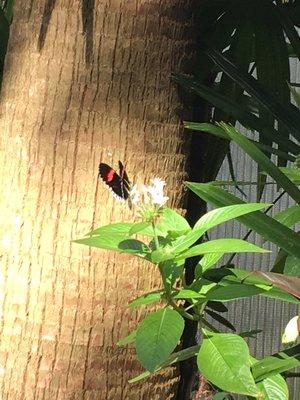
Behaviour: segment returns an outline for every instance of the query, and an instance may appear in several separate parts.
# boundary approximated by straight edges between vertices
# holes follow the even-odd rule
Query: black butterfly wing
[[[122,184],[123,196],[124,199],[128,199],[131,187],[131,185],[127,174],[124,166],[120,160],[119,162],[119,173],[122,180]]]
[[[119,174],[111,167],[108,165],[104,163],[100,163],[99,168],[99,174],[102,179],[111,190],[116,196],[117,198],[126,200],[125,199],[129,197],[124,197],[123,180]]]

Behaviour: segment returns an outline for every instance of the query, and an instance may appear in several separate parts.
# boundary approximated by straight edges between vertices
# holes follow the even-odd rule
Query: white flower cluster
[[[170,199],[166,196],[164,196],[164,186],[166,185],[165,181],[164,181],[159,178],[155,178],[151,180],[152,184],[147,186],[143,185],[139,189],[138,185],[134,185],[130,192],[131,201],[134,204],[142,203],[146,205],[162,206]]]

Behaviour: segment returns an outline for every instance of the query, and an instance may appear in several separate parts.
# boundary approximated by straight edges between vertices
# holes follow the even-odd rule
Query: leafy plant
[[[244,114],[251,110],[255,110],[259,116],[260,124],[270,128],[274,127],[274,117],[267,109],[254,99],[245,94],[236,80],[229,76],[213,57],[211,49],[215,49],[224,56],[242,72],[256,73],[258,84],[283,104],[289,102],[290,97],[287,82],[294,86],[296,82],[290,82],[290,72],[289,59],[293,57],[300,58],[300,42],[297,30],[300,19],[300,9],[297,2],[290,1],[254,0],[250,2],[235,0],[205,0],[199,8],[199,37],[200,49],[198,53],[198,64],[195,70],[195,79],[201,86],[202,95],[213,107],[206,112],[216,121],[225,121],[233,124],[241,118],[230,110],[234,103],[239,104],[239,114]],[[224,157],[229,151],[229,144],[220,139],[214,138],[208,138],[206,148],[206,158],[204,166],[203,181],[209,181],[215,179]],[[272,139],[260,135],[259,142],[263,145],[270,145]],[[278,129],[286,137],[288,133],[280,122]],[[220,98],[217,102],[211,101],[210,94]],[[278,157],[280,165],[285,165],[286,159]],[[222,99],[228,102],[227,107],[222,106]],[[229,154],[228,161],[232,162]],[[260,176],[262,183],[264,178]],[[173,77],[176,81],[178,76]]]
[[[149,262],[158,268],[161,278],[161,286],[135,299],[129,304],[130,308],[157,304],[156,310],[149,313],[138,325],[135,331],[119,341],[119,346],[134,344],[138,358],[146,371],[130,381],[133,383],[145,378],[156,372],[177,362],[196,357],[199,370],[210,382],[225,393],[223,398],[228,398],[226,392],[243,394],[252,398],[267,399],[268,393],[280,384],[281,393],[287,393],[286,385],[279,373],[300,364],[298,353],[285,354],[284,364],[269,367],[267,376],[262,376],[259,368],[265,360],[256,361],[251,356],[244,337],[253,336],[254,332],[235,333],[235,327],[220,314],[228,309],[221,303],[258,295],[298,304],[300,295],[300,279],[295,278],[293,287],[282,282],[279,274],[271,274],[274,280],[259,274],[254,274],[243,268],[216,268],[216,264],[224,254],[242,252],[268,253],[265,249],[240,239],[218,239],[197,244],[198,240],[210,229],[234,218],[256,220],[255,216],[270,205],[265,203],[235,204],[218,208],[209,212],[200,218],[192,229],[185,218],[173,210],[164,206],[164,200],[161,204],[155,203],[140,210],[142,221],[131,223],[117,223],[98,228],[75,242],[91,246],[130,254],[144,260],[146,269]],[[180,350],[180,339],[184,325],[184,320],[196,321],[202,334],[202,340],[198,345]],[[185,282],[183,271],[185,259],[199,255],[203,256],[196,269],[196,275],[191,285]],[[222,332],[209,320],[208,316],[233,332]],[[201,184],[189,184],[190,188],[198,195],[197,190],[202,188]],[[276,221],[278,228],[290,230],[280,222]],[[288,399],[286,395],[279,400]],[[212,185],[213,189],[221,190]]]

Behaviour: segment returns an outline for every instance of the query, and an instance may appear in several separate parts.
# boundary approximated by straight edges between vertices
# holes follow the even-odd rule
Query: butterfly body
[[[103,163],[99,163],[99,175],[104,182],[109,188],[114,196],[119,200],[129,200],[130,196],[130,190],[131,188],[129,179],[123,164],[119,160],[119,173],[107,164]]]

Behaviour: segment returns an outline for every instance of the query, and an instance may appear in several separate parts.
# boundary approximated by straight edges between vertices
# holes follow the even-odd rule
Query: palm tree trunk
[[[156,175],[166,179],[172,206],[182,206],[182,192],[187,146],[181,130],[177,111],[181,104],[177,93],[169,78],[171,72],[182,71],[192,55],[192,0],[125,0],[34,0],[23,2],[17,0],[5,66],[0,111],[1,240],[1,320],[0,369],[1,397],[6,400],[67,400],[172,399],[177,378],[174,369],[139,385],[128,385],[127,380],[141,371],[132,348],[120,349],[115,345],[118,339],[133,330],[145,311],[133,312],[125,308],[128,301],[159,284],[158,275],[151,265],[139,262],[129,257],[92,249],[71,243],[72,239],[81,237],[91,229],[111,222],[132,218],[131,211],[123,204],[118,204],[97,178],[99,161],[116,166],[119,159],[125,163],[132,181],[146,182]]]

